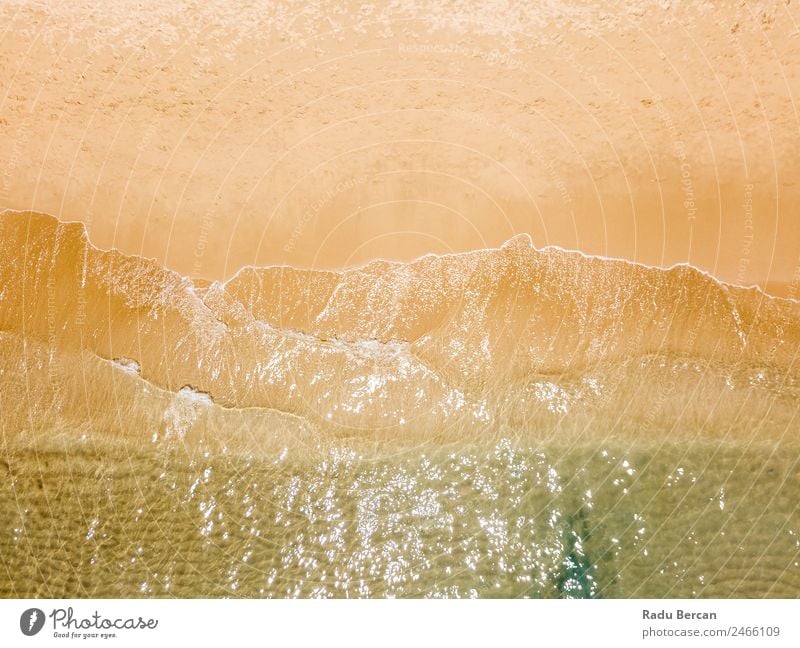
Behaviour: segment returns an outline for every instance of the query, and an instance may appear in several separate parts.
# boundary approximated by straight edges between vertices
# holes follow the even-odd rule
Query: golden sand
[[[795,405],[800,308],[797,302],[723,284],[687,265],[663,270],[552,249],[537,250],[521,235],[499,249],[444,256],[428,256],[410,263],[374,262],[346,272],[301,271],[288,268],[246,268],[226,282],[198,285],[153,261],[94,249],[80,223],[62,224],[50,215],[8,211],[0,217],[0,252],[6,264],[0,282],[3,305],[0,327],[8,337],[6,376],[23,371],[30,381],[37,365],[51,377],[74,372],[73,363],[90,368],[105,360],[103,386],[128,373],[172,394],[187,389],[227,408],[269,408],[333,430],[389,430],[400,438],[414,431],[423,438],[445,427],[459,432],[524,426],[534,418],[535,402],[555,413],[616,415],[623,406],[630,421],[638,420],[637,395],[643,394],[643,412],[671,379],[687,390],[711,389],[716,409],[734,412],[755,388],[782,399],[792,413]],[[725,426],[701,425],[712,437],[728,430]],[[672,426],[672,416],[658,415],[660,426]],[[679,394],[669,392],[660,399],[672,404]],[[39,347],[39,361],[24,359]],[[776,410],[769,421],[784,421]]]
[[[424,254],[498,247],[517,233],[529,233],[537,247],[552,245],[663,266],[687,261],[731,283],[766,285],[782,295],[797,293],[800,196],[797,184],[799,17],[797,3],[774,0],[756,3],[558,2],[508,5],[481,2],[429,3],[409,1],[390,4],[334,3],[313,8],[304,3],[157,2],[62,3],[2,2],[0,129],[0,207],[31,209],[86,223],[95,244],[153,258],[186,276],[224,279],[248,264],[340,268],[380,258],[409,259]]]
[[[797,3],[438,3],[363,4],[110,2],[98,5],[7,0],[0,3],[0,466],[0,596],[72,596],[787,597],[800,593],[800,437],[798,433],[800,306],[796,91],[800,48]]]
[[[82,225],[27,211],[0,215],[3,272],[0,276],[0,407],[2,411],[0,514],[11,531],[0,539],[4,568],[15,577],[0,581],[0,596],[485,597],[793,597],[800,588],[798,483],[798,303],[719,282],[687,265],[665,270],[551,249],[537,251],[523,235],[498,248],[400,263],[378,262],[340,272],[247,268],[225,283],[194,282],[149,260],[98,250],[89,243]]]

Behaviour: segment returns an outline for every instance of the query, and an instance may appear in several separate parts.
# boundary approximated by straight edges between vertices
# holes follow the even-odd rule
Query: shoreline
[[[529,233],[522,232],[515,235],[498,246],[446,253],[427,252],[417,257],[402,260],[378,257],[357,265],[340,268],[307,268],[288,264],[268,265],[244,265],[226,280],[215,280],[204,277],[185,276],[166,266],[162,266],[164,271],[172,272],[202,288],[207,288],[217,282],[222,288],[234,281],[243,273],[276,270],[303,271],[335,274],[339,276],[369,268],[373,264],[381,266],[412,266],[422,261],[433,259],[441,260],[456,257],[466,257],[477,254],[497,252],[509,246],[517,239],[524,239],[535,253],[545,253],[553,251],[570,255],[578,255],[582,259],[624,264],[645,270],[659,270],[667,272],[681,268],[696,272],[721,287],[755,291],[761,296],[781,302],[796,303],[800,302],[800,297],[793,296],[797,293],[796,280],[789,284],[782,284],[772,292],[757,284],[742,285],[728,282],[718,278],[709,272],[688,262],[679,262],[669,266],[656,266],[620,257],[610,257],[597,254],[590,254],[577,249],[568,249],[553,244],[538,248]],[[157,258],[126,253],[120,248],[103,248],[93,243],[86,223],[79,219],[63,221],[51,214],[29,210],[5,208],[0,210],[0,219],[9,214],[42,216],[55,220],[58,226],[65,225],[80,225],[83,230],[82,236],[93,252],[118,254],[128,260],[160,263]]]
[[[96,245],[152,258],[183,275],[225,281],[246,265],[290,265],[313,269],[354,267],[381,257],[406,261],[428,253],[459,252],[498,246],[518,233],[528,233],[538,247],[555,246],[662,267],[686,261],[728,283],[758,286],[797,298],[800,226],[789,217],[800,209],[800,188],[795,183],[800,124],[793,102],[799,93],[798,8],[776,0],[763,3],[759,16],[731,1],[708,11],[696,3],[671,8],[609,2],[526,9],[518,16],[474,21],[485,12],[477,2],[454,7],[413,3],[363,16],[355,4],[335,28],[293,2],[268,10],[210,3],[196,22],[181,22],[179,7],[108,5],[89,13],[79,5],[48,6],[34,2],[0,5],[9,26],[0,46],[0,65],[11,72],[0,93],[0,166],[0,208],[31,209],[85,222]],[[239,21],[246,14],[251,20],[243,32]]]

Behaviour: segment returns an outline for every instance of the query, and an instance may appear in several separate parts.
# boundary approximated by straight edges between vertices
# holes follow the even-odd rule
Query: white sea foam
[[[135,360],[124,357],[118,357],[112,361],[115,366],[125,372],[134,375],[140,375],[141,369],[140,364]]]

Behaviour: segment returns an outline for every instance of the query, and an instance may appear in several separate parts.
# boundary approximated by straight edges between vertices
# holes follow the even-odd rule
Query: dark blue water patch
[[[566,521],[564,530],[565,536],[564,558],[561,564],[561,571],[556,578],[556,588],[561,598],[571,599],[598,598],[598,588],[595,579],[593,562],[586,552],[587,542],[590,538],[586,509],[580,508],[577,512],[569,516]]]

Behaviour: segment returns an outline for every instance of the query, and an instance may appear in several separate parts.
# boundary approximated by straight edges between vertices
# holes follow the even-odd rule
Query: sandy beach
[[[797,2],[611,2],[395,1],[382,3],[0,0],[0,522],[0,597],[497,598],[792,598],[800,594],[800,299],[800,113],[800,9]]]
[[[94,244],[154,258],[186,276],[225,279],[247,264],[341,269],[376,258],[409,259],[427,252],[463,251],[498,246],[519,232],[529,233],[537,247],[552,245],[661,266],[687,261],[731,283],[766,286],[781,296],[798,293],[800,230],[797,173],[799,116],[795,104],[800,84],[800,8],[787,2],[656,3],[554,2],[539,4],[458,2],[338,3],[311,8],[304,3],[117,2],[3,2],[0,50],[0,207],[31,209],[87,223]]]

